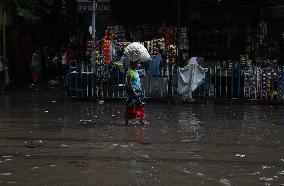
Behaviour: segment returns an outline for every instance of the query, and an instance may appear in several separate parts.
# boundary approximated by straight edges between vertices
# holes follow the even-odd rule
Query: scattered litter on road
[[[192,173],[186,170],[183,170],[185,173],[192,174]]]
[[[12,174],[10,173],[0,173],[0,176],[10,176]]]
[[[270,169],[270,167],[266,165],[262,166],[262,169]]]
[[[89,120],[83,119],[85,120],[80,120],[80,122],[91,122],[93,120]]]
[[[81,161],[77,161],[76,166],[79,167],[87,167],[89,165],[88,161],[84,160],[79,160]]]
[[[195,175],[199,176],[203,176],[201,177],[205,176],[203,173],[198,173]]]
[[[144,158],[150,159],[148,158],[150,158],[149,155],[140,155]]]
[[[234,156],[242,158],[246,156],[247,155],[241,154],[237,154]]]
[[[5,155],[0,157],[4,158],[12,158],[12,156],[8,155]]]
[[[36,141],[34,142],[35,141],[25,142],[25,146],[28,148],[35,148],[43,146],[43,141],[41,140]]]
[[[273,178],[267,177],[262,177],[258,179],[260,180],[269,181],[273,181]]]
[[[221,179],[220,182],[221,183],[227,186],[231,186],[231,184],[229,180],[225,179]]]
[[[250,174],[252,176],[259,174],[261,173],[259,172],[255,172]]]
[[[129,145],[120,145],[120,147],[125,148],[129,147],[127,146]]]

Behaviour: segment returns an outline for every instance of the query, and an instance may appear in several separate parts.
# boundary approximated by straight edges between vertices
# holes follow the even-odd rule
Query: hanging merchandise
[[[146,41],[145,44],[146,49],[148,50],[149,54],[152,54],[153,52],[153,47],[151,46],[153,46],[151,42],[152,41]]]
[[[257,97],[256,98],[257,93],[256,80],[256,72],[255,68],[251,67],[246,69],[245,68],[244,75],[245,79],[244,86],[244,97],[247,99],[256,99]]]
[[[119,42],[118,45],[120,49],[123,49],[127,47],[131,42]]]
[[[240,67],[243,68],[247,67],[248,65],[248,56],[246,55],[240,55],[240,60],[239,64],[240,62]]]
[[[256,89],[257,93],[257,98],[261,98],[262,96],[261,86],[262,78],[262,71],[260,67],[256,67],[256,83],[257,91]]]
[[[277,60],[262,58],[263,57],[258,57],[256,60],[256,64],[257,66],[266,67],[273,66],[277,64]]]
[[[102,40],[95,40],[94,47],[93,46],[93,51],[91,53],[91,64],[95,65],[96,64],[100,63],[103,59],[102,46]]]
[[[162,59],[161,54],[154,54],[156,55],[151,55],[151,58],[148,63],[149,67],[149,75],[152,76],[159,76],[160,74],[160,64],[162,63]]]
[[[284,99],[284,66],[282,66],[281,69],[281,75],[282,77],[281,80],[282,78],[281,83],[281,97],[283,101]]]
[[[272,70],[272,94],[271,98],[274,99],[278,99],[280,95],[280,93],[278,89],[279,85],[279,83],[278,76],[281,74],[278,74],[278,69],[274,68]]]
[[[160,50],[165,51],[166,49],[165,40],[163,37],[162,39],[158,39],[157,42],[157,44],[160,49]]]
[[[93,40],[92,39],[88,39],[86,43],[86,55],[87,57],[91,55],[93,50],[94,50]]]
[[[268,98],[271,98],[273,94],[272,91],[272,70],[273,69],[269,68],[267,70],[267,94]]]
[[[107,40],[111,40],[112,41],[111,50],[111,59],[114,60],[119,60],[122,55],[121,49],[119,45],[119,43],[126,41],[126,35],[125,28],[123,26],[119,26],[117,25],[115,26],[108,26],[105,31],[105,37],[103,37]]]
[[[103,42],[103,54],[105,58],[105,63],[109,65],[110,63],[111,65],[111,61],[112,55],[111,57],[112,52],[112,48],[111,44],[112,46],[112,41],[110,40],[104,39]]]
[[[246,70],[244,73],[244,98],[248,99],[249,97],[249,77],[248,76],[249,72]]]
[[[283,91],[283,83],[282,76],[281,74],[283,73],[281,69],[278,67],[269,67],[263,68],[257,67],[259,70],[260,75],[261,73],[261,79],[257,81],[259,82],[261,86],[261,99],[278,99],[276,100],[282,99]]]
[[[149,43],[149,50],[150,54],[153,54],[154,52],[154,43],[155,42],[151,41]]]
[[[92,55],[91,60],[91,64],[95,65],[96,64],[101,63],[99,62],[103,60],[103,56],[99,50],[95,50],[92,54],[91,57]]]
[[[123,62],[119,61],[115,62],[113,65],[115,68],[122,69],[124,65]]]
[[[169,64],[176,64],[176,62],[178,54],[177,47],[175,45],[171,45],[168,47],[167,54],[166,63]]]
[[[277,99],[280,100],[282,99],[282,69],[278,66],[276,70],[277,71],[277,75],[276,79],[277,83],[276,87],[278,94],[278,95]]]
[[[135,37],[136,39],[140,37],[140,43],[145,46],[145,47],[151,55],[157,55],[158,53],[163,54],[164,51],[166,55],[166,59],[167,64],[176,64],[177,61],[178,51],[176,43],[179,43],[176,41],[180,41],[181,45],[179,46],[183,49],[187,49],[188,47],[187,29],[184,27],[179,30],[176,28],[171,26],[165,27],[164,31],[162,35],[166,37],[158,39],[148,40],[141,42],[142,38],[149,38],[152,36],[157,36],[157,30],[147,25],[136,27],[131,29],[134,29],[129,31],[131,38]],[[125,48],[131,43],[127,42],[126,35],[126,29],[121,26],[108,26],[105,31],[105,35],[102,44],[102,53],[104,57],[105,63],[109,65],[114,61],[118,61],[121,57]],[[139,30],[142,32],[131,32]],[[180,31],[180,33],[177,32]]]
[[[142,42],[142,43],[146,48],[149,52],[149,54],[155,54],[161,51],[165,51],[165,39],[163,38],[159,39],[157,39],[149,41]]]
[[[119,26],[115,25],[117,26],[108,26],[105,31],[105,38],[109,40],[113,40],[115,42],[121,42],[126,40],[126,36],[124,27],[123,26]]]
[[[125,30],[121,25],[119,28],[118,26],[117,33],[117,41],[119,42],[126,41],[126,35]]]
[[[98,64],[102,62],[104,58],[104,56],[102,52],[102,41],[100,40],[96,40],[95,45],[95,49],[92,53],[91,62],[93,65]]]
[[[264,69],[262,69],[262,85],[261,83],[262,87],[262,99],[266,99],[267,97],[267,85],[266,70]]]
[[[162,50],[164,51],[165,49],[165,42],[164,38],[160,39],[153,40],[153,43],[154,53],[156,53]]]

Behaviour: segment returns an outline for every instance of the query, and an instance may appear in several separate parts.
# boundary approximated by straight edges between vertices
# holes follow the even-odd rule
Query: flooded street
[[[12,90],[5,95],[0,95],[0,185],[144,185],[222,185],[226,186],[235,185],[284,185],[284,106],[276,105],[272,106],[253,103],[240,104],[236,102],[232,104],[228,101],[218,103],[211,101],[199,103],[176,105],[170,104],[148,103],[146,107],[146,118],[149,124],[143,126],[134,122],[129,126],[125,126],[123,121],[124,103],[114,102],[79,102],[69,100],[61,88],[45,88],[40,90],[18,89]]]

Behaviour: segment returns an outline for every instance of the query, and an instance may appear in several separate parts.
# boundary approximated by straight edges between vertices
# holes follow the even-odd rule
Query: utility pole
[[[181,33],[180,35],[181,31],[181,0],[177,0],[177,30],[178,32],[177,37],[178,35],[177,40],[177,50],[180,51],[180,47]],[[177,64],[180,65],[181,61],[181,55],[178,55],[178,60]]]
[[[6,0],[4,0],[3,3],[2,9],[3,11],[3,57],[6,58]]]
[[[92,9],[92,36],[93,42],[95,40],[96,32],[96,0],[93,0]]]
[[[96,45],[96,0],[93,0],[92,7],[92,48],[93,52],[94,52]]]

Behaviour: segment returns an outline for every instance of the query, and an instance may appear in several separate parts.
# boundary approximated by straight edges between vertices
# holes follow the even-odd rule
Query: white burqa
[[[204,82],[205,76],[205,72],[203,68],[196,64],[190,64],[182,68],[178,68],[178,94],[186,96],[190,98],[191,100],[192,96],[192,92],[196,90],[198,86],[199,86]]]
[[[192,57],[188,62],[188,64],[198,64],[197,59],[197,57]]]

